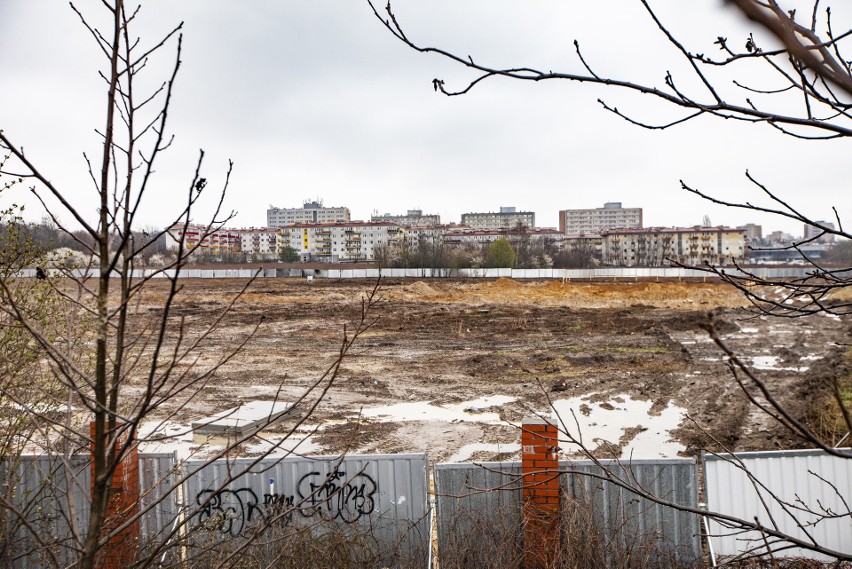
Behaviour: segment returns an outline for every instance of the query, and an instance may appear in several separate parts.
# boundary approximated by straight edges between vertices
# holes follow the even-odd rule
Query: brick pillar
[[[139,461],[137,446],[133,444],[115,468],[112,479],[110,498],[107,508],[103,532],[105,534],[114,530],[139,513],[140,509]],[[136,560],[140,541],[140,523],[137,519],[124,529],[112,536],[98,557],[97,569],[124,569]],[[90,433],[93,441],[95,434],[95,425],[93,421],[90,425]],[[92,466],[92,490],[94,486],[94,460]],[[118,444],[123,444],[124,439]]]
[[[523,485],[522,489],[524,538],[524,569],[541,569],[553,566],[558,558],[560,539],[559,517],[560,511],[560,496],[558,466],[558,431],[555,424],[539,417],[523,419],[521,436]]]

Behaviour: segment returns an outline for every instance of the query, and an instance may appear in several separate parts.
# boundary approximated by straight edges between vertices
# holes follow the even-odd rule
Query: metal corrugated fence
[[[7,464],[0,464],[0,490],[25,518],[12,514],[10,508],[2,508],[4,531],[11,538],[0,544],[0,556],[10,568],[71,565],[77,557],[77,550],[88,525],[91,481],[91,464],[89,455],[72,455],[66,460],[60,455],[22,455],[10,471]],[[159,538],[162,531],[175,519],[177,494],[173,491],[175,480],[175,459],[173,454],[142,454],[139,459],[142,515],[140,520],[143,546]]]
[[[142,546],[164,544],[175,537],[175,522],[185,518],[192,529],[217,518],[217,524],[205,527],[204,539],[209,543],[237,538],[282,511],[293,511],[277,522],[298,524],[325,532],[333,525],[366,536],[384,560],[425,564],[429,545],[428,475],[426,454],[353,456],[344,458],[250,459],[175,462],[174,454],[140,454],[141,520]],[[88,520],[91,472],[89,455],[74,455],[67,462],[60,456],[23,456],[12,468],[0,463],[0,488],[26,519],[16,519],[7,507],[0,510],[8,526],[0,522],[0,558],[4,567],[72,566]],[[318,521],[332,522],[322,528]]]
[[[184,489],[190,526],[202,524],[212,519],[226,517],[228,521],[216,527],[224,537],[237,537],[258,523],[310,526],[320,533],[331,527],[317,522],[334,522],[336,530],[351,532],[375,545],[377,554],[389,563],[396,562],[424,563],[428,555],[429,539],[427,461],[425,454],[337,457],[313,457],[257,460],[251,459],[219,460],[212,463],[201,461],[186,461],[185,468],[190,475]],[[276,517],[281,510],[289,514]]]
[[[750,522],[757,518],[764,527],[774,527],[787,534],[808,541],[812,541],[830,549],[852,555],[852,458],[845,459],[833,456],[819,450],[761,452],[717,455],[705,454],[704,459],[708,510],[736,517]],[[716,555],[735,556],[756,548],[765,550],[763,537],[757,532],[742,533],[729,530],[714,522],[710,522],[711,542]],[[777,556],[799,556],[818,559],[828,558],[800,548],[778,551]]]
[[[560,471],[571,473],[561,476],[560,484],[568,499],[563,502],[562,521],[565,531],[585,541],[585,548],[597,537],[598,554],[607,559],[613,554],[630,552],[654,557],[661,564],[669,560],[689,564],[701,559],[699,516],[653,502],[604,479],[605,469],[663,500],[692,508],[698,508],[697,464],[691,459],[660,459],[662,460],[600,461],[599,465],[587,460],[559,462]],[[521,465],[517,462],[475,464],[435,464],[435,485],[440,557],[452,565],[459,559],[513,559],[521,549]]]
[[[408,269],[333,269],[265,268],[261,270],[249,269],[182,269],[179,275],[184,278],[234,278],[247,279],[257,274],[258,278],[273,278],[277,277],[302,278],[309,276],[319,278],[342,279],[375,279],[379,277],[404,278],[502,278],[525,279],[606,280],[670,279],[696,279],[701,280],[718,278],[711,273],[695,269],[672,267],[635,268],[630,267],[609,267],[592,269],[435,269],[428,268]],[[749,275],[769,279],[787,279],[808,277],[813,271],[804,267],[749,267]],[[70,275],[78,278],[95,277],[100,273],[98,269],[61,271],[51,269],[47,271],[57,276]],[[154,278],[173,277],[175,270],[159,271],[148,269],[133,270],[134,278],[150,277]],[[17,275],[27,278],[35,278],[35,269],[23,269]],[[722,267],[727,274],[735,276],[747,276],[742,271],[732,268]],[[852,270],[835,273],[839,277],[852,277]]]
[[[2,508],[3,519],[0,523],[4,533],[0,538],[0,558],[12,569],[35,567],[68,566],[77,558],[76,547],[80,542],[79,537],[87,525],[90,481],[89,456],[71,456],[66,460],[61,456],[34,456],[24,455],[11,466],[7,463],[0,465],[2,495],[11,502],[11,507]]]
[[[182,499],[190,527],[202,528],[218,540],[233,539],[255,522],[268,522],[281,510],[289,514],[276,522],[321,528],[323,520],[368,536],[385,560],[424,563],[429,551],[428,461],[424,454],[357,456],[343,458],[243,459],[176,463],[173,454],[140,454],[143,517],[141,521],[143,545],[168,541]],[[669,556],[681,564],[700,560],[699,520],[697,516],[644,499],[610,481],[613,474],[640,486],[662,500],[696,509],[698,468],[692,459],[560,462],[561,485],[567,497],[562,513],[566,529],[594,545],[594,536],[607,536],[601,555],[640,548],[643,555]],[[850,459],[833,457],[819,450],[749,453],[703,457],[709,510],[751,521],[756,515],[762,524],[802,537],[805,530],[824,547],[852,554],[852,520],[849,510],[852,482]],[[76,556],[75,546],[87,521],[90,479],[89,456],[58,456],[24,456],[14,464],[0,463],[0,490],[27,522],[0,508],[0,559],[10,568],[71,564]],[[437,464],[434,469],[438,538],[443,568],[517,560],[522,552],[520,462],[473,464]],[[718,555],[738,555],[760,536],[739,534],[714,536],[711,543]],[[815,556],[800,550],[785,550],[782,555]],[[730,533],[710,521],[711,534]],[[807,508],[829,515],[829,520],[807,512]],[[752,483],[741,468],[747,468],[758,484]]]

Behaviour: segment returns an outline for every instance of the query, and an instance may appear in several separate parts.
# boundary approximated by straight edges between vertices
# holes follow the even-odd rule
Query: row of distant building
[[[403,215],[373,213],[369,222],[352,220],[349,207],[325,207],[320,200],[306,202],[300,208],[282,208],[270,206],[267,212],[267,228],[218,228],[214,230],[198,225],[176,226],[169,230],[173,245],[182,240],[186,247],[210,254],[242,253],[258,259],[275,257],[285,252],[294,253],[301,262],[373,262],[380,251],[392,254],[406,247],[416,247],[424,241],[448,247],[481,247],[501,238],[546,246],[550,251],[562,248],[591,248],[601,264],[620,266],[659,266],[674,261],[691,265],[708,263],[722,265],[734,262],[788,262],[789,251],[750,251],[748,244],[771,245],[770,241],[792,241],[794,237],[778,232],[763,237],[761,225],[751,224],[736,228],[723,226],[661,227],[644,228],[642,208],[624,208],[620,202],[608,202],[601,208],[559,210],[559,228],[536,228],[535,212],[519,211],[514,207],[501,207],[497,212],[475,212],[462,214],[460,223],[442,224],[439,215],[411,209]],[[809,255],[819,257],[830,244],[830,236],[823,236],[807,244]],[[805,226],[805,238],[814,237],[812,226]]]
[[[530,229],[536,229],[535,213],[530,211],[519,211],[514,207],[500,207],[498,212],[483,212],[463,213],[459,224],[442,225],[439,214],[423,214],[422,209],[408,210],[405,215],[383,214],[373,213],[371,223],[390,223],[405,227],[442,227],[492,231],[524,227]],[[559,234],[597,234],[609,230],[643,228],[643,208],[624,208],[620,202],[607,202],[603,208],[563,210],[559,212]],[[267,211],[267,227],[271,228],[310,224],[330,224],[351,222],[350,210],[346,207],[325,207],[319,200],[304,203],[302,208],[281,208],[270,206]]]

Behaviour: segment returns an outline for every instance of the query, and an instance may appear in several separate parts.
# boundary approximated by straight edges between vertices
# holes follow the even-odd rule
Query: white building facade
[[[530,229],[535,228],[535,212],[518,212],[515,207],[501,207],[499,212],[471,213],[464,213],[461,217],[461,224],[477,230],[511,229],[521,225]]]
[[[331,262],[352,262],[373,260],[377,247],[387,247],[398,246],[404,238],[404,229],[397,224],[378,222],[354,222],[345,223],[309,224],[300,224],[279,228],[278,245],[282,248],[288,245],[300,255],[302,261]]]
[[[412,227],[435,226],[440,225],[440,216],[436,214],[423,214],[421,210],[408,210],[405,215],[393,215],[388,213],[381,215],[374,214],[371,218],[371,221],[376,222],[394,223],[404,227]]]
[[[744,232],[739,229],[724,227],[696,227],[687,228],[655,228],[607,231],[602,233],[603,263],[612,266],[664,266],[678,263],[690,266],[702,266],[706,264],[717,266],[730,264],[743,261],[746,249]]]
[[[203,225],[193,224],[184,225],[174,225],[167,230],[167,248],[175,250],[182,241],[184,249],[188,251],[196,250],[202,253],[216,254],[233,253],[241,251],[241,236],[238,231],[226,228],[213,228]]]
[[[604,231],[622,229],[638,229],[643,227],[643,208],[623,208],[621,202],[609,202],[604,204],[604,208],[584,209],[568,209],[559,211],[559,228],[562,233],[569,234],[599,234]]]
[[[304,202],[303,208],[279,208],[270,206],[267,211],[267,227],[281,227],[299,224],[317,224],[346,222],[350,221],[350,210],[346,207],[325,207],[321,201]]]

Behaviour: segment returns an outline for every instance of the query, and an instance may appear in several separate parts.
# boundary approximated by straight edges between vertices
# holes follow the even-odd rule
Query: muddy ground
[[[775,449],[802,446],[751,406],[732,376],[721,353],[703,328],[710,315],[729,347],[751,364],[781,402],[802,418],[825,393],[831,378],[850,373],[841,357],[850,340],[850,327],[839,319],[822,315],[799,319],[751,318],[742,309],[744,300],[734,289],[716,283],[576,283],[474,279],[470,280],[385,280],[367,317],[372,326],[362,334],[342,363],[333,383],[307,419],[307,409],[316,399],[311,395],[298,407],[304,419],[283,447],[304,438],[295,451],[309,454],[426,452],[436,460],[499,460],[517,457],[520,420],[532,414],[552,415],[551,402],[564,401],[561,416],[569,429],[579,423],[584,442],[601,456],[691,456],[703,449]],[[186,425],[254,398],[295,400],[333,365],[344,335],[357,329],[362,306],[374,283],[363,281],[260,279],[236,302],[218,330],[201,342],[199,364],[212,364],[237,345],[261,322],[252,339],[213,375],[189,405],[170,404],[157,411],[167,422],[159,433],[174,432],[182,446],[204,451],[206,447],[186,437]],[[226,308],[245,283],[237,280],[186,280],[174,313],[184,318],[190,340]],[[160,310],[166,283],[159,283],[140,302],[137,324]],[[279,441],[284,430],[297,427],[293,417],[263,438]],[[259,453],[261,444],[244,446],[242,453]]]

